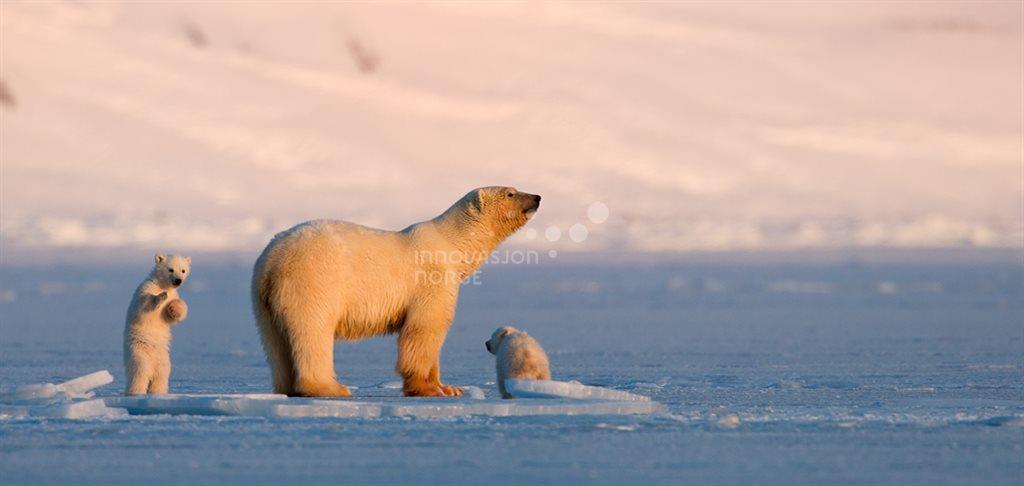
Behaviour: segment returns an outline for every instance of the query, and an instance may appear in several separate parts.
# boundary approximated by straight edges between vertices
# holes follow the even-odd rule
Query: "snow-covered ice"
[[[512,395],[518,398],[561,398],[624,401],[650,401],[649,397],[607,388],[584,385],[578,382],[564,382],[548,380],[530,380],[508,379],[504,382],[506,390]]]
[[[111,369],[115,383],[91,390],[97,397],[45,408],[4,401],[0,414],[0,476],[5,484],[100,484],[142,482],[155,476],[221,484],[285,483],[299,475],[308,483],[396,483],[425,478],[450,484],[478,483],[484,470],[487,483],[693,484],[1020,484],[1024,389],[1024,275],[1015,267],[991,264],[892,265],[852,262],[835,265],[722,265],[716,264],[546,265],[485,267],[481,285],[465,286],[442,358],[444,382],[465,387],[463,398],[405,399],[394,373],[395,343],[392,337],[335,345],[335,364],[339,379],[354,390],[355,399],[295,399],[269,394],[270,375],[252,319],[248,292],[249,266],[204,264],[184,290],[190,306],[190,321],[175,330],[170,397],[120,397],[124,291],[136,284],[138,268],[0,268],[0,284],[18,294],[16,302],[0,303],[0,393],[7,397],[22,385],[69,375],[68,370]],[[613,402],[628,407],[661,405],[666,412],[619,415],[624,409],[567,416],[586,404],[609,408],[609,402],[560,398],[500,400],[494,382],[494,361],[481,344],[497,325],[519,323],[544,345],[557,379],[649,397],[651,401]],[[779,292],[774,282],[821,282],[832,292]],[[98,400],[131,415],[109,418],[68,420],[60,417],[104,416]],[[878,293],[878,282],[893,282],[896,293]],[[92,281],[106,282],[105,290],[81,291]],[[71,290],[53,299],[58,281]]]

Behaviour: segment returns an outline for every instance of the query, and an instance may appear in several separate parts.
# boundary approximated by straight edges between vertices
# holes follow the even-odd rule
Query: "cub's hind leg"
[[[148,388],[148,393],[153,394],[164,394],[168,393],[169,377],[171,370],[171,365],[169,357],[166,359],[158,360],[154,367],[153,375]]]
[[[150,387],[150,383],[153,378],[154,372],[154,366],[151,359],[144,353],[141,353],[137,350],[131,350],[126,361],[126,368],[127,382],[125,395],[141,395],[146,394]]]

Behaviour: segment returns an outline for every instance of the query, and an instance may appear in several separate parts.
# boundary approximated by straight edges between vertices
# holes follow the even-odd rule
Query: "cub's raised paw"
[[[165,319],[169,322],[175,323],[183,320],[187,313],[187,305],[181,299],[174,299],[168,302],[163,311]]]

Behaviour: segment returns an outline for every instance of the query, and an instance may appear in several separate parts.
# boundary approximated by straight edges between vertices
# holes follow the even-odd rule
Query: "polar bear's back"
[[[373,258],[377,254],[387,254],[390,260],[394,260],[396,255],[402,255],[406,246],[405,240],[399,233],[372,228],[340,220],[314,220],[302,223],[275,235],[264,251],[261,260],[268,264],[286,262],[290,265],[309,263],[327,264],[332,263],[344,265],[358,263],[352,259]]]
[[[307,312],[322,312],[323,318],[338,323],[338,338],[358,338],[388,332],[387,326],[393,323],[406,305],[410,294],[407,290],[415,274],[414,261],[405,235],[338,220],[315,220],[300,224],[276,235],[257,261],[253,275],[253,299],[257,315],[263,310]]]

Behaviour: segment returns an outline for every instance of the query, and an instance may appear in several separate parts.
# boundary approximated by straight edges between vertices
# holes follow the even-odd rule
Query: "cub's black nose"
[[[182,282],[182,280],[178,278],[176,278],[172,281],[175,286],[179,286]]]
[[[489,351],[491,350],[490,346],[490,342],[489,341],[485,341],[485,348]]]
[[[541,200],[541,196],[539,195],[533,195],[533,198],[536,203],[539,203]]]

